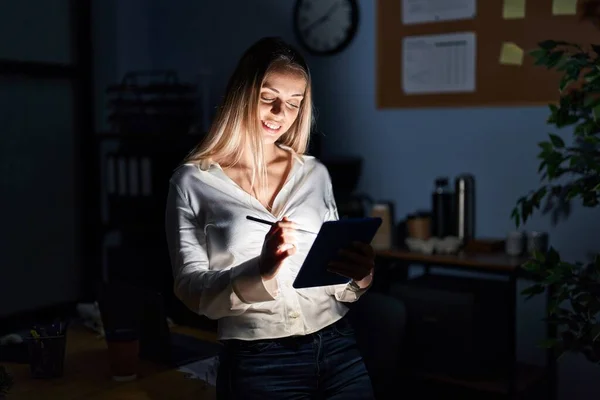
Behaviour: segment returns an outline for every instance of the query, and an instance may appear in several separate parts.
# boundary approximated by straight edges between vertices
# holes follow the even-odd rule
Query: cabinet
[[[382,250],[377,253],[376,276],[374,289],[389,293],[393,282],[405,282],[409,279],[408,268],[416,264],[424,267],[424,276],[432,275],[432,268],[450,269],[477,273],[496,278],[504,286],[507,296],[503,304],[505,311],[501,314],[507,318],[503,321],[497,321],[498,324],[504,324],[506,331],[507,366],[505,372],[486,377],[453,373],[424,371],[420,368],[412,368],[408,366],[408,372],[425,381],[452,385],[487,393],[506,396],[510,398],[519,398],[535,386],[545,385],[546,392],[545,399],[553,399],[556,395],[556,364],[551,351],[548,352],[545,366],[526,365],[518,362],[516,353],[517,335],[517,280],[526,277],[525,272],[521,267],[527,258],[522,257],[512,257],[499,253],[486,254],[426,255],[403,250]],[[547,337],[554,337],[556,333],[552,326],[547,325]]]

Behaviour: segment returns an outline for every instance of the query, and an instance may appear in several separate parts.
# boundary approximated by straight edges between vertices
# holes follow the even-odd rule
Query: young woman
[[[249,399],[289,399],[293,398],[372,399],[371,384],[357,347],[352,329],[344,317],[348,309],[343,303],[356,301],[371,284],[375,255],[370,245],[358,243],[340,254],[340,259],[330,265],[330,270],[352,279],[349,284],[295,290],[292,283],[314,240],[314,235],[304,231],[317,231],[323,222],[339,218],[328,171],[318,160],[305,154],[312,122],[312,95],[309,69],[299,53],[279,38],[265,38],[252,45],[242,57],[229,82],[223,102],[205,139],[172,176],[166,211],[166,228],[173,269],[175,293],[191,310],[218,321],[218,337],[225,347],[220,359],[217,389],[220,398]],[[249,220],[248,215],[273,222],[272,227]]]

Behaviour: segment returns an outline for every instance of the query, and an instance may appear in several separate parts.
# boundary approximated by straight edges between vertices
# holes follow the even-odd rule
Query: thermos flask
[[[474,238],[475,236],[475,180],[473,175],[469,174],[461,174],[455,178],[455,197],[456,235],[465,243]]]

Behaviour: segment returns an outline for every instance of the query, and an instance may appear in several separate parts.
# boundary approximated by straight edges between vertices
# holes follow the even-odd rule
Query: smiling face
[[[284,134],[289,130],[296,120],[300,111],[307,83],[305,78],[298,72],[291,70],[283,70],[279,69],[271,72],[266,76],[260,90],[259,103],[258,109],[261,128],[264,139],[264,144],[273,144]]]

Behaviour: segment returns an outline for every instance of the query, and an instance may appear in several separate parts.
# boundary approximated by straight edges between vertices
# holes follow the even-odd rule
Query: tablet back
[[[330,262],[339,258],[339,250],[350,247],[354,241],[366,243],[371,243],[382,222],[381,218],[376,218],[368,217],[366,218],[347,218],[335,221],[328,221],[323,224],[293,284],[295,289],[342,284],[349,283],[349,279],[331,272],[327,271],[327,266]]]

